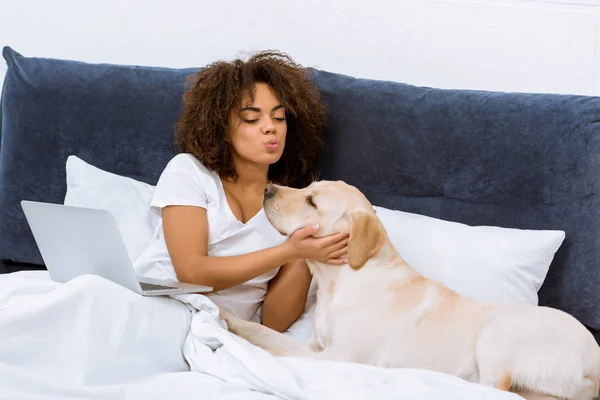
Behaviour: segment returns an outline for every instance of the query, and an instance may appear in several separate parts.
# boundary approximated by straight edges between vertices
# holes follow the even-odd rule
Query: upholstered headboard
[[[567,310],[592,328],[600,329],[600,267],[600,199],[596,194],[600,185],[600,98],[563,95],[505,93],[435,89],[390,82],[361,79],[315,70],[312,77],[321,89],[327,110],[326,145],[316,172],[324,179],[341,179],[360,188],[374,204],[459,222],[520,228],[565,230],[566,238],[556,256],[540,294],[540,303]],[[41,259],[19,205],[21,198],[62,203],[65,193],[65,161],[72,153],[103,169],[153,184],[175,151],[172,144],[173,126],[179,112],[186,77],[196,70],[86,64],[81,62],[23,57],[8,47],[2,52],[8,64],[2,100],[2,139],[0,151],[0,259],[41,264]]]
[[[23,57],[6,46],[2,53],[8,64],[2,99],[2,140],[0,150],[0,258],[42,265],[42,261],[19,204],[21,198],[62,203],[66,192],[65,165],[68,155],[75,154],[99,167],[149,183],[155,183],[164,166],[175,153],[173,142],[173,127],[181,106],[181,99],[186,77],[194,71],[111,65],[95,65],[78,62]]]

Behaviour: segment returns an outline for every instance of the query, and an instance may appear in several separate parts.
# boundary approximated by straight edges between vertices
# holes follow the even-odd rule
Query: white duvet
[[[448,375],[414,369],[387,369],[355,364],[330,362],[296,358],[275,357],[231,334],[215,320],[217,309],[209,299],[201,295],[188,295],[177,299],[143,297],[99,277],[84,276],[62,285],[49,280],[47,272],[35,271],[0,275],[0,399],[220,399],[423,399],[498,400],[521,399],[517,396],[470,383]]]

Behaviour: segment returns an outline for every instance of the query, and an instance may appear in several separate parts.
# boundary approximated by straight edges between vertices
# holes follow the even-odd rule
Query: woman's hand
[[[340,265],[347,263],[345,256],[347,252],[347,248],[349,237],[349,233],[338,233],[319,238],[315,238],[311,236],[319,230],[319,225],[302,228],[292,234],[286,243],[292,250],[295,258],[308,259],[331,264]]]

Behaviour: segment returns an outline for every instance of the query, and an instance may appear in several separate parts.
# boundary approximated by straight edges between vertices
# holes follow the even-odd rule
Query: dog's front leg
[[[318,352],[323,350],[323,348],[319,343],[317,339],[316,335],[313,330],[310,335],[309,339],[308,340],[308,345],[313,351]]]
[[[220,318],[226,322],[230,332],[267,351],[274,356],[310,356],[312,352],[308,345],[292,337],[285,335],[263,325],[257,323],[244,320],[221,308],[220,309]]]

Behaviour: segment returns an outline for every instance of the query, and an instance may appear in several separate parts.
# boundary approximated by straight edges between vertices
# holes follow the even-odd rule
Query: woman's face
[[[248,105],[249,97],[246,93],[242,99],[242,107],[239,114],[232,110],[228,135],[229,141],[232,147],[234,160],[252,164],[268,166],[278,161],[284,150],[287,128],[285,117],[285,110],[279,100],[266,83],[255,83],[256,90],[253,104]]]

